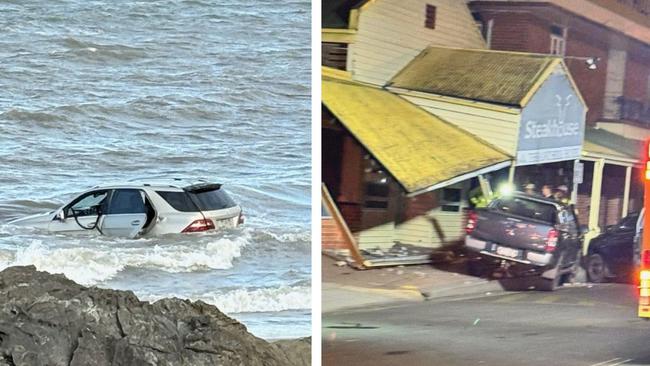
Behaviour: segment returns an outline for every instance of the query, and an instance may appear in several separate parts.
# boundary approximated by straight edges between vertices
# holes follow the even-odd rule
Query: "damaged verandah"
[[[461,240],[470,179],[486,173],[510,166],[512,157],[469,133],[427,112],[394,94],[380,88],[351,81],[344,73],[324,69],[322,90],[323,108],[323,181],[359,249],[385,257],[407,260],[404,248],[424,251],[422,256],[429,258],[431,251]],[[389,256],[397,243],[400,250],[393,257]],[[330,234],[324,228],[323,237]],[[375,258],[375,262],[381,262],[383,258]]]

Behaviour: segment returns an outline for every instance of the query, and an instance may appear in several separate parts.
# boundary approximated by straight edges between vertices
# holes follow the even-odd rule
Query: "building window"
[[[346,70],[347,57],[347,44],[342,43],[338,43],[322,42],[322,65],[334,68],[341,70]]]
[[[436,8],[435,6],[428,4],[426,5],[425,16],[425,27],[431,29],[435,29]]]
[[[557,26],[551,26],[550,33],[550,53],[554,55],[565,55],[566,45],[566,28],[561,27]]]
[[[444,188],[442,191],[441,210],[445,212],[459,212],[461,203],[461,189],[457,188]]]
[[[364,157],[366,166],[365,171],[365,187],[364,208],[380,209],[387,209],[389,205],[390,193],[390,188],[388,176],[381,166],[372,158],[368,154]]]

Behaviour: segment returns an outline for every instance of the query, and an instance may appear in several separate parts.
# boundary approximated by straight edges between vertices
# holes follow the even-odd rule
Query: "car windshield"
[[[490,207],[495,210],[513,215],[541,221],[550,224],[554,224],[556,221],[556,210],[553,205],[537,201],[524,199],[517,197],[508,197],[495,200]]]
[[[97,208],[103,204],[104,204],[108,194],[108,191],[97,191],[89,193],[82,197],[69,208],[66,215],[70,216],[74,215],[78,216],[97,215]]]

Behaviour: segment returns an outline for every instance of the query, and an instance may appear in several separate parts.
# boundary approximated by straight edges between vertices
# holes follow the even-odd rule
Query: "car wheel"
[[[607,266],[603,258],[600,254],[595,253],[589,256],[588,258],[586,272],[587,270],[587,276],[589,281],[597,283],[605,282],[607,276],[608,270]]]

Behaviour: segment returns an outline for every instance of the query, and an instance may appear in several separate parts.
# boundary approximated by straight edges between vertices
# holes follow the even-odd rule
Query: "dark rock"
[[[310,339],[270,343],[248,333],[245,326],[222,313],[215,307],[200,301],[194,302],[177,299],[163,299],[153,303],[141,302],[132,292],[83,287],[61,276],[37,271],[34,266],[8,268],[0,273],[0,366],[91,365],[103,366],[182,365],[302,366],[310,364]]]

